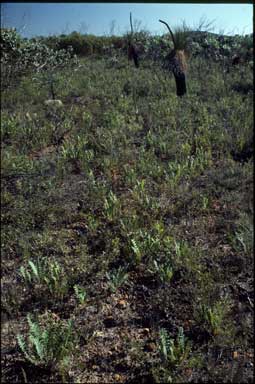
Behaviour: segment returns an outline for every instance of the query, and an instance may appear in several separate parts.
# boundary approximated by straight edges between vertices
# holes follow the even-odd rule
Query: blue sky
[[[24,37],[43,36],[65,33],[67,34],[75,30],[84,33],[89,33],[99,35],[110,34],[110,30],[115,34],[120,35],[129,30],[129,12],[132,12],[133,21],[137,20],[141,22],[140,27],[149,30],[152,34],[156,33],[161,34],[166,32],[165,27],[157,21],[162,19],[168,22],[171,27],[176,26],[184,20],[190,26],[196,26],[203,17],[209,20],[214,20],[214,33],[222,32],[226,34],[247,34],[253,32],[253,8],[252,4],[215,4],[211,3],[207,4],[192,4],[126,3],[9,3],[3,3],[1,20],[3,26],[16,27]]]

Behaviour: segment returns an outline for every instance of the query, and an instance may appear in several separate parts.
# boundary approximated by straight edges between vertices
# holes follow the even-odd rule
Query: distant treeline
[[[124,49],[126,44],[125,42],[126,40],[124,36],[97,36],[89,34],[83,35],[80,33],[75,31],[67,35],[63,34],[56,36],[42,37],[36,38],[37,42],[39,38],[39,40],[50,48],[56,50],[67,49],[71,46],[73,49],[73,53],[80,56],[88,56],[94,54],[103,54],[106,50],[110,48],[117,49]]]
[[[82,34],[75,31],[67,35],[63,34],[45,37],[41,36],[29,39],[27,38],[22,38],[16,30],[8,29],[1,29],[1,36],[0,43],[2,52],[16,49],[18,47],[31,45],[34,47],[44,46],[55,51],[68,51],[75,55],[80,56],[101,55],[103,54],[110,55],[120,52],[127,53],[128,45],[130,34],[127,33],[121,36],[97,36],[90,34]],[[253,59],[253,34],[243,36],[239,35],[231,36],[222,35],[208,32],[196,31],[189,31],[187,48],[193,56],[200,56],[213,59],[220,59],[224,57],[229,57],[234,54],[239,55],[248,61]],[[171,40],[167,34],[160,36],[151,34],[145,30],[132,34],[132,40],[136,45],[139,51],[139,54],[146,58],[158,59],[168,53],[169,48],[173,48]]]
[[[67,35],[63,34],[54,36],[44,37],[39,37],[30,40],[39,41],[52,49],[57,50],[67,49],[72,46],[73,53],[79,56],[88,56],[96,54],[109,54],[109,52],[127,52],[128,33],[122,36],[97,36],[90,34],[82,34],[75,31]],[[231,36],[222,35],[208,32],[196,31],[189,31],[189,45],[191,53],[196,56],[207,52],[206,56],[213,56],[212,52],[219,56],[228,56],[234,53],[243,56],[248,54],[247,60],[252,60],[253,52],[253,34],[243,36],[239,35]],[[147,31],[143,30],[134,34],[133,39],[138,46],[141,53],[151,57],[156,57],[164,51],[168,47],[172,45],[168,35],[156,36],[152,35]]]

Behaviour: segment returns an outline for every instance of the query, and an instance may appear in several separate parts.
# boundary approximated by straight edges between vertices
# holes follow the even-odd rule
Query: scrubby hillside
[[[85,383],[209,382],[253,382],[253,87],[252,56],[246,60],[244,55],[238,65],[231,66],[232,55],[239,54],[232,46],[227,56],[211,55],[202,42],[193,43],[187,75],[187,95],[181,98],[176,97],[174,78],[162,65],[160,49],[155,57],[144,53],[138,69],[128,60],[125,49],[109,47],[102,53],[76,57],[73,50],[59,51],[40,42],[25,40],[7,31],[1,41],[5,46],[1,64],[5,75],[2,82],[1,143],[2,352],[3,383],[23,382],[44,383],[68,382]],[[53,98],[62,103],[44,103]]]

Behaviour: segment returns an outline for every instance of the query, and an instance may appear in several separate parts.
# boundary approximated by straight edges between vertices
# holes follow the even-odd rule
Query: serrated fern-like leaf
[[[31,344],[35,350],[39,359],[42,360],[44,359],[45,351],[45,340],[44,333],[41,328],[37,322],[32,320],[30,316],[28,314],[27,318],[30,329],[29,339]]]
[[[72,336],[73,322],[74,321],[70,320],[68,322],[67,332],[66,339],[66,345],[67,347],[70,341]]]
[[[79,296],[79,292],[80,294],[79,290],[79,286],[78,285],[74,285],[73,287],[75,292],[75,294],[78,298]]]
[[[20,269],[20,273],[24,280],[26,280],[26,271],[24,267],[25,266],[21,266]]]
[[[41,333],[41,329],[38,323],[37,322],[32,320],[30,316],[31,315],[27,315],[27,319],[30,329],[30,334],[37,338],[39,338]]]
[[[26,346],[25,342],[24,337],[19,334],[18,336],[17,334],[17,338],[18,344],[22,352],[25,353],[26,351]]]
[[[30,355],[26,349],[26,344],[23,336],[19,335],[17,337],[18,344],[21,350],[25,356],[27,360],[28,360],[32,363],[35,364],[36,360],[31,354]]]
[[[36,277],[39,282],[39,274],[37,266],[35,265],[33,261],[29,260],[28,263],[30,266],[32,270],[32,271]]]
[[[163,327],[161,330],[160,328],[160,349],[163,356],[166,361],[168,358],[169,350],[171,346],[170,338],[167,332]]]
[[[78,285],[75,285],[73,286],[75,294],[77,298],[81,303],[85,303],[84,302],[86,298],[86,294],[87,296],[85,289],[82,287]]]
[[[185,339],[183,329],[183,327],[180,327],[178,331],[178,336],[177,338],[178,342],[178,346],[179,346],[182,353],[184,352],[185,348]]]
[[[44,347],[42,342],[41,339],[32,335],[30,335],[29,338],[31,343],[35,349],[38,357],[41,360],[45,359],[44,358]]]

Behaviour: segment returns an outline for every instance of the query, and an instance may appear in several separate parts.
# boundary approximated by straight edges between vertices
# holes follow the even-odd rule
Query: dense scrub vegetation
[[[253,63],[248,42],[251,37],[232,37],[233,46],[217,55],[212,48],[209,38],[226,43],[228,37],[198,34],[191,44],[188,74],[188,93],[182,98],[176,97],[173,76],[161,65],[164,52],[163,37],[149,37],[160,48],[143,45],[145,53],[138,68],[128,61],[125,45],[94,51],[89,55],[78,50],[79,33],[55,39],[24,40],[13,31],[1,36],[2,70],[9,75],[2,81],[1,142],[1,167],[2,335],[3,383],[91,382],[253,382],[253,192]],[[231,56],[243,51],[243,59],[238,66],[231,66]],[[60,99],[64,105],[45,104],[47,98]],[[107,38],[81,37],[102,43]]]
[[[201,54],[207,56],[211,55],[217,58],[230,56],[233,54],[241,55],[252,61],[253,35],[238,36],[225,36],[207,32],[190,31],[186,26],[189,36],[189,42],[193,55],[197,55]],[[36,39],[53,49],[66,49],[71,45],[76,55],[87,56],[93,54],[101,54],[105,52],[110,48],[120,50],[124,52],[127,48],[127,40],[130,34],[129,32],[124,36],[105,36],[83,35],[77,32],[66,35],[43,37]],[[155,57],[155,52],[158,56],[166,53],[164,51],[169,43],[168,35],[158,36],[151,35],[148,31],[143,30],[138,32],[134,32],[134,38],[140,45],[141,50],[146,58]]]

